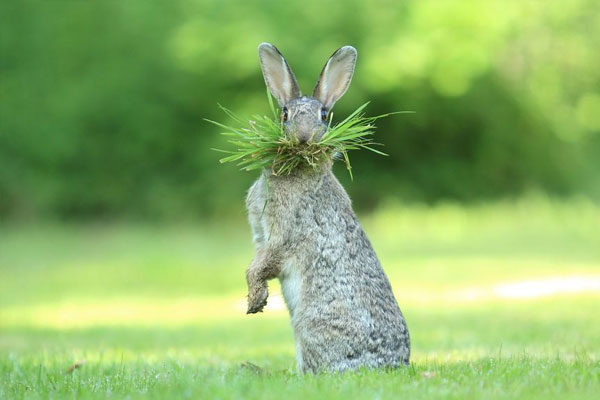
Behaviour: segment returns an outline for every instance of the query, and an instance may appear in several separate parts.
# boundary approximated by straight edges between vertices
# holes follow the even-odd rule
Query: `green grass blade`
[[[311,141],[307,144],[300,144],[296,138],[286,136],[272,95],[267,89],[267,96],[269,107],[273,117],[254,115],[251,120],[244,122],[233,112],[219,104],[220,109],[239,126],[231,126],[207,119],[204,119],[225,131],[220,133],[230,138],[227,142],[235,147],[231,150],[213,149],[228,154],[218,161],[222,163],[235,162],[242,170],[249,171],[270,167],[274,175],[287,175],[302,165],[317,169],[320,165],[333,157],[335,152],[341,154],[351,179],[353,179],[352,167],[349,158],[348,151],[364,149],[383,156],[387,154],[372,147],[380,144],[370,140],[376,128],[374,122],[379,119],[396,114],[413,113],[409,111],[400,111],[369,117],[365,116],[364,111],[370,102],[362,104],[339,123],[333,125],[333,113],[330,113],[326,132],[318,142]]]

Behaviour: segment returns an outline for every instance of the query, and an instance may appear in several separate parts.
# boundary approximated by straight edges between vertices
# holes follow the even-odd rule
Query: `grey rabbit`
[[[361,368],[394,367],[409,364],[410,348],[409,332],[388,280],[368,239],[351,207],[351,200],[332,172],[330,160],[319,169],[299,168],[286,176],[276,176],[267,167],[249,190],[246,201],[255,247],[255,256],[246,272],[248,288],[248,314],[262,311],[268,296],[267,281],[278,277],[291,319],[295,339],[298,370],[304,372],[336,372]],[[285,135],[294,135],[300,143],[319,140],[327,130],[328,115],[335,102],[346,92],[353,75],[357,54],[355,47],[345,46],[334,52],[325,65],[311,97],[302,96],[295,77],[283,56],[273,44],[261,43],[258,48],[260,62],[266,85],[280,106]]]

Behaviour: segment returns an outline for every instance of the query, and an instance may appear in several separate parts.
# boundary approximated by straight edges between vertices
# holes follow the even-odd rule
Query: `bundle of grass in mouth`
[[[235,162],[244,170],[249,171],[257,169],[270,168],[272,174],[278,176],[287,175],[300,168],[310,168],[317,170],[324,164],[339,155],[344,161],[351,178],[352,174],[348,151],[353,150],[365,149],[384,156],[388,155],[372,146],[382,146],[372,139],[375,128],[374,122],[379,119],[393,114],[404,113],[396,112],[370,117],[365,116],[364,110],[369,103],[363,104],[342,121],[336,124],[332,123],[333,113],[329,113],[326,130],[318,140],[311,139],[301,143],[296,135],[291,135],[286,133],[280,111],[275,108],[271,95],[267,93],[270,107],[273,117],[256,115],[246,123],[228,109],[219,105],[222,110],[232,119],[237,126],[228,125],[211,120],[207,120],[223,129],[222,134],[229,137],[228,142],[236,147],[230,150],[213,149],[230,155],[218,160],[222,163]]]

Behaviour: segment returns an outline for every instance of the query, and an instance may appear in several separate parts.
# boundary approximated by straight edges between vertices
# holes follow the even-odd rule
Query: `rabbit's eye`
[[[327,110],[324,108],[322,108],[320,112],[321,119],[324,121],[328,120],[327,119]]]
[[[288,109],[285,107],[283,107],[282,112],[282,118],[283,122],[286,122],[288,119]]]

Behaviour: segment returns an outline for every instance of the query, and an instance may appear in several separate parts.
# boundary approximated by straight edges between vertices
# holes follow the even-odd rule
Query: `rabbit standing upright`
[[[332,173],[331,160],[319,169],[299,168],[286,176],[276,176],[267,168],[249,190],[246,202],[257,253],[246,271],[248,287],[248,314],[262,311],[268,295],[267,281],[277,277],[280,281],[284,298],[290,313],[296,345],[298,367],[301,372],[340,371],[360,368],[393,367],[409,364],[410,344],[406,323],[393,294],[391,286],[368,239],[352,209],[350,198]],[[295,77],[286,61],[276,47],[268,43],[261,43],[258,49],[261,66],[266,85],[279,104],[285,135],[293,135],[302,143],[319,140],[327,130],[328,115],[335,102],[346,92],[353,74],[357,53],[353,47],[345,46],[337,50],[326,63],[311,97],[302,96]]]

